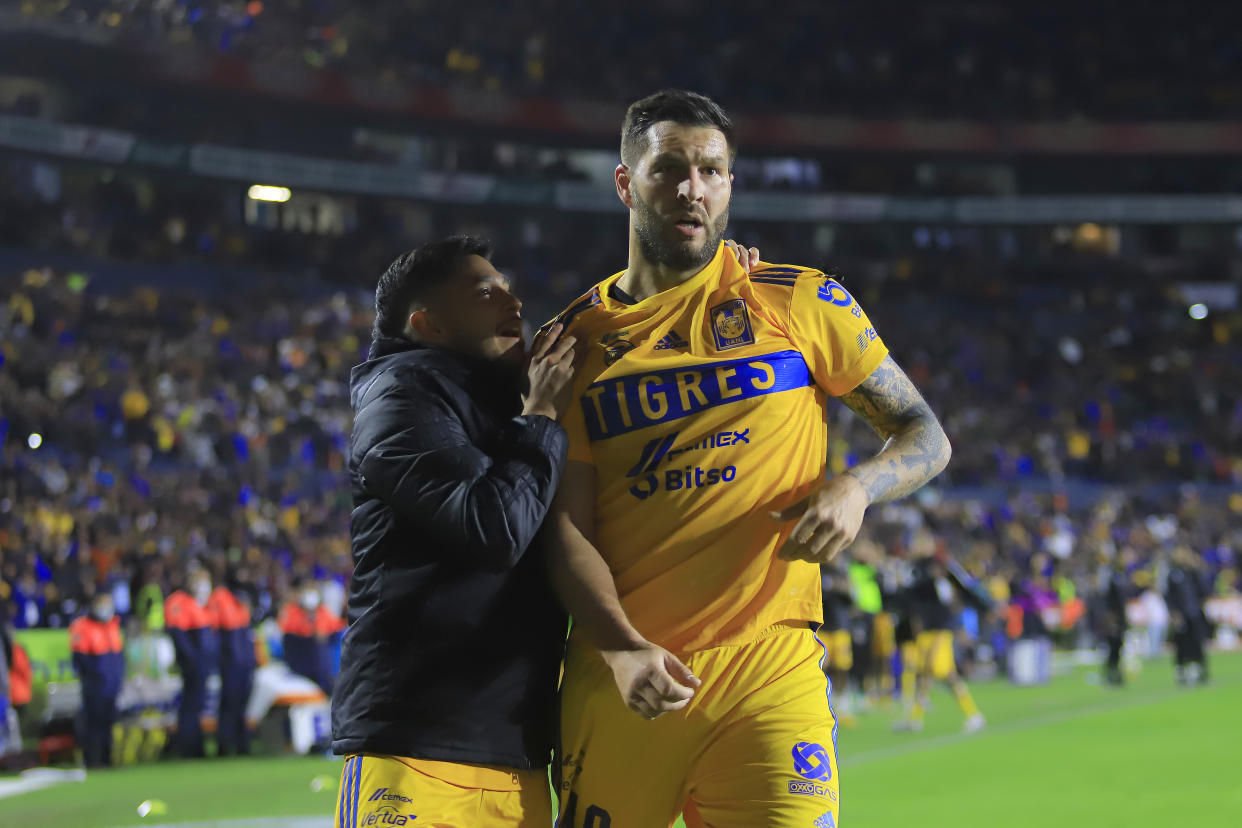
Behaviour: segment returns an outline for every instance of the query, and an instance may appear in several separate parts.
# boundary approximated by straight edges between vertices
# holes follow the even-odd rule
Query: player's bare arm
[[[843,403],[867,422],[887,442],[878,454],[845,472],[863,485],[869,504],[897,499],[916,491],[945,468],[952,453],[947,437],[934,414],[917,389],[889,355],[867,379],[854,390],[839,398]]]
[[[630,709],[647,719],[653,719],[664,713],[681,709],[688,704],[700,682],[675,655],[648,641],[632,626],[621,604],[612,572],[592,542],[596,494],[595,470],[590,464],[570,461],[566,465],[550,517],[552,532],[549,560],[553,585],[572,618],[576,632],[598,648],[613,674],[619,691]]]
[[[782,521],[799,519],[778,555],[785,559],[824,563],[851,544],[856,537],[866,510],[873,503],[897,499],[917,490],[946,467],[952,451],[948,439],[935,416],[917,389],[891,357],[887,356],[870,376],[852,391],[840,397],[841,401],[870,425],[886,441],[879,453],[823,484],[808,497],[773,517]]]

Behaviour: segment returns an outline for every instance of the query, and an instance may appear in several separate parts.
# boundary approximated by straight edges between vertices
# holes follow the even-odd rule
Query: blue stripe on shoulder
[[[793,288],[796,284],[796,280],[788,280],[774,279],[759,277],[751,277],[752,282],[777,285]]]
[[[575,317],[589,308],[602,303],[597,287],[588,296],[573,305],[561,314],[556,320],[567,326]]]
[[[793,267],[768,267],[754,272],[756,275],[783,274],[800,275],[805,272],[812,272],[807,270]]]

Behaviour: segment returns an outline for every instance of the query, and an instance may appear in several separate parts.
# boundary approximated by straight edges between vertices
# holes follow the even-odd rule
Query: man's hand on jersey
[[[848,475],[840,475],[825,482],[807,497],[782,511],[770,513],[775,521],[786,522],[797,519],[797,524],[777,554],[783,560],[802,560],[814,563],[826,563],[856,540],[869,501],[861,482]]]
[[[757,265],[760,260],[760,255],[759,251],[756,247],[744,248],[734,241],[730,240],[726,240],[725,245],[737,259],[744,272],[748,273]]]
[[[532,344],[527,370],[528,389],[524,396],[523,414],[548,416],[556,421],[565,412],[571,399],[573,382],[579,363],[575,336],[560,336],[565,328],[558,322],[545,331],[537,334]]]
[[[612,672],[622,699],[631,710],[650,721],[665,713],[682,709],[689,703],[701,681],[672,653],[648,641],[634,648],[600,651]]]

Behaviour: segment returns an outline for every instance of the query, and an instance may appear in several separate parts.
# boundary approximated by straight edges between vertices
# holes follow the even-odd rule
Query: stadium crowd
[[[155,40],[259,60],[269,67],[291,63],[411,83],[466,86],[563,98],[630,100],[657,86],[680,85],[751,107],[840,112],[862,117],[961,117],[1042,120],[1084,116],[1102,120],[1207,118],[1236,115],[1242,100],[1242,49],[1231,35],[1239,21],[1237,9],[1227,4],[1199,5],[1189,17],[1170,9],[1076,8],[1073,13],[1027,6],[902,3],[899,8],[796,2],[782,6],[780,15],[752,2],[714,4],[709,14],[688,2],[640,2],[612,12],[593,3],[541,1],[480,7],[433,0],[368,3],[365,8],[347,2],[171,0],[138,4],[125,0],[25,0],[19,12],[30,19],[61,24],[86,34],[144,46]],[[788,55],[800,58],[796,81],[791,79]]]
[[[149,582],[166,592],[182,584],[187,560],[227,561],[230,577],[252,593],[257,617],[274,614],[295,580],[343,580],[350,570],[343,456],[351,422],[344,378],[370,342],[370,295],[364,288],[292,291],[278,278],[243,293],[213,294],[205,285],[149,286],[116,291],[90,283],[89,275],[42,268],[6,274],[0,330],[0,423],[6,472],[0,511],[1,596],[17,626],[65,626],[96,591],[111,591],[123,616]],[[1101,559],[1121,556],[1135,572],[1184,543],[1224,570],[1240,541],[1227,519],[1242,512],[1242,496],[1221,497],[1222,486],[1242,483],[1242,408],[1238,318],[1225,314],[1198,324],[1161,284],[1139,288],[1122,266],[1094,259],[1045,261],[1037,268],[932,256],[844,267],[841,274],[938,412],[955,444],[954,462],[939,483],[948,496],[884,512],[898,526],[926,525],[980,577],[1025,573],[1036,556],[1071,566],[1069,578],[1088,579]],[[829,467],[837,473],[874,449],[874,437],[842,407],[833,428]],[[518,270],[518,291],[547,292],[537,281],[524,281]],[[562,298],[531,295],[533,308]],[[1111,484],[1127,493],[1097,498]]]

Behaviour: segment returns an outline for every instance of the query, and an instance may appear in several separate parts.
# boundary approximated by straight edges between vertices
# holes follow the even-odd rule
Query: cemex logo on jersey
[[[680,432],[653,439],[644,445],[638,461],[626,474],[631,478],[646,476],[630,488],[631,495],[642,501],[662,488],[666,491],[700,488],[725,483],[730,483],[736,478],[737,468],[731,464],[721,468],[704,468],[697,466],[687,466],[683,469],[667,469],[661,478],[655,473],[661,461],[689,451],[717,448],[744,443],[749,444],[749,427],[738,431],[730,430],[712,434],[694,444],[675,450],[671,449]]]
[[[368,798],[367,802],[386,801],[397,801],[407,803],[412,803],[412,799],[395,793],[389,793],[390,788],[379,788]]]
[[[795,771],[799,776],[812,781],[829,781],[832,775],[829,755],[823,746],[817,743],[798,742],[794,747],[792,753]]]
[[[655,345],[653,350],[665,350],[689,347],[689,343],[678,335],[675,330],[670,330],[668,334],[661,338]]]

